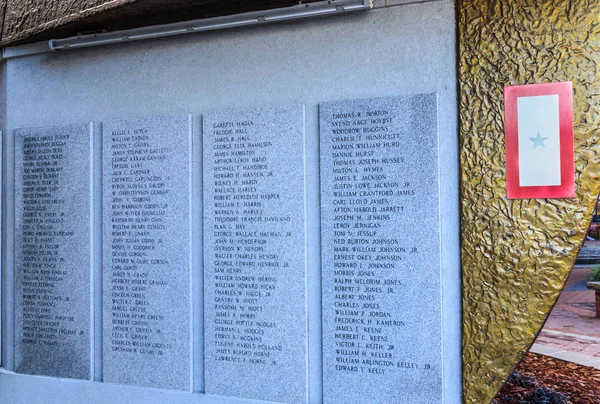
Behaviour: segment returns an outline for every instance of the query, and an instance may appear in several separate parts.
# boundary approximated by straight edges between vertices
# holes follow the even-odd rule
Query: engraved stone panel
[[[82,379],[91,379],[91,165],[92,123],[65,126],[19,129],[15,131],[15,368],[20,373]]]
[[[442,403],[441,263],[440,259],[437,100],[435,93],[400,97],[333,102],[320,104],[321,165],[323,324],[324,401],[328,404],[364,403],[367,396],[369,403]]]
[[[0,341],[2,341],[2,329],[4,325],[5,321],[5,316],[4,316],[2,295],[3,283],[2,275],[0,275]],[[0,182],[0,209],[5,206],[3,200],[3,179]],[[0,167],[2,167],[2,158],[3,154],[2,149],[3,140],[2,142],[3,136],[1,129],[0,131]],[[2,349],[0,346],[0,365],[2,362]],[[0,263],[2,261],[1,247],[0,249]],[[4,215],[0,215],[0,227],[3,220],[1,216]],[[0,245],[2,244],[1,235],[0,236]],[[0,178],[3,178],[1,175],[0,174]]]
[[[206,393],[290,403],[305,403],[307,399],[307,341],[305,208],[304,109],[301,105],[272,108],[208,113],[203,117],[204,157],[205,364]]]
[[[103,126],[103,270],[104,382],[191,391],[191,364],[190,219],[190,175],[191,121],[189,116],[153,117],[106,122]]]

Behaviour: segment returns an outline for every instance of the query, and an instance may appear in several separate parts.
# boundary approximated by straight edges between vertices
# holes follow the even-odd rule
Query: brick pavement
[[[566,286],[531,351],[534,352],[585,365],[600,368],[600,318],[596,317],[595,304],[595,292],[585,288],[590,268],[589,266],[576,266],[571,273]],[[600,241],[596,245],[600,253]]]

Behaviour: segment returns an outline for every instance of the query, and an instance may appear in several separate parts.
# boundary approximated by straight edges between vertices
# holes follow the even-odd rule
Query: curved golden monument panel
[[[599,190],[600,158],[600,2],[585,0],[520,1],[514,0],[460,0],[459,5],[459,47],[461,200],[463,295],[463,380],[465,403],[489,403],[533,343],[563,288],[586,233]],[[504,128],[504,85],[573,81],[576,198],[570,199],[536,199],[508,200],[506,196]]]

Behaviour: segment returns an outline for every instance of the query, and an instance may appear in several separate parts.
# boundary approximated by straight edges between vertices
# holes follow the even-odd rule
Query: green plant
[[[597,265],[593,267],[589,275],[589,281],[596,282],[600,282],[600,265]]]

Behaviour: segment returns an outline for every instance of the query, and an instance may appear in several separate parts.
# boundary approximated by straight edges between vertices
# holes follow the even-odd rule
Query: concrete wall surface
[[[309,402],[322,403],[319,160],[318,104],[327,101],[429,93],[438,93],[440,197],[441,219],[434,215],[423,219],[441,222],[444,391],[446,404],[461,403],[461,349],[459,228],[458,211],[458,164],[455,11],[453,1],[442,0],[414,4],[404,4],[330,18],[158,39],[83,50],[52,53],[10,59],[3,62],[6,76],[6,113],[0,112],[0,126],[4,131],[3,262],[2,370],[0,374],[0,401],[10,403],[259,403],[255,401],[204,395],[203,340],[201,317],[194,315],[194,394],[102,384],[101,332],[97,331],[94,382],[57,379],[14,374],[14,229],[14,130],[21,127],[45,126],[155,115],[193,114],[193,139],[200,139],[200,116],[204,112],[234,108],[248,108],[282,104],[304,104],[306,108],[306,192],[308,241]],[[195,141],[192,148],[194,197],[192,216],[193,230],[193,313],[202,313],[202,215],[200,142]],[[97,305],[94,316],[101,319],[101,305]]]

